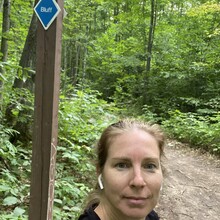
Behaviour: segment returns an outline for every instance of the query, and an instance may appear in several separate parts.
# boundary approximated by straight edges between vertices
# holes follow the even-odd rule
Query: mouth
[[[127,196],[123,198],[127,201],[127,202],[129,205],[134,206],[143,206],[146,202],[147,198],[145,197],[137,197],[131,196]]]

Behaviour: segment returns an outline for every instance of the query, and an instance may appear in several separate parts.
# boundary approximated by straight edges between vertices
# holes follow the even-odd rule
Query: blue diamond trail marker
[[[36,14],[43,26],[45,30],[47,30],[55,19],[61,10],[59,6],[55,0],[40,0],[35,7],[34,10]]]

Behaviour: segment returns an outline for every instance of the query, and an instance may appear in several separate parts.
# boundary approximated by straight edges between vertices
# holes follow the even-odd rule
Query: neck
[[[138,218],[129,218],[128,216],[124,216],[122,213],[118,213],[117,211],[117,213],[112,211],[109,204],[106,204],[102,202],[100,202],[100,204],[96,207],[94,211],[95,211],[98,216],[99,216],[100,220],[125,220],[123,219],[130,220],[144,220],[145,218],[140,219]]]

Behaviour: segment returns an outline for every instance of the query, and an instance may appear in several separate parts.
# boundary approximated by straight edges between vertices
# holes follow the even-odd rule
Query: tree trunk
[[[147,58],[146,71],[149,72],[151,68],[151,62],[152,54],[153,42],[154,34],[156,23],[156,7],[155,0],[151,0],[151,14],[149,30],[148,44],[147,49]]]
[[[80,42],[76,42],[75,45],[75,55],[76,53],[75,58],[74,70],[73,77],[73,85],[75,86],[77,84],[78,80],[79,68],[81,67],[79,66],[80,58],[81,44]]]
[[[151,0],[151,9],[150,22],[148,38],[147,47],[146,55],[147,53],[146,62],[146,69],[144,77],[144,87],[143,100],[143,104],[146,104],[147,102],[148,84],[149,79],[149,75],[151,68],[152,51],[153,45],[154,33],[156,25],[156,0]]]
[[[0,5],[0,13],[2,11],[4,0],[1,0]]]
[[[6,62],[7,61],[8,53],[8,37],[7,35],[9,31],[10,27],[10,0],[4,0],[3,9],[3,15],[2,32],[1,49],[1,53],[2,55],[1,60],[2,62]]]
[[[26,88],[31,91],[33,91],[34,81],[34,76],[33,71],[29,71],[35,69],[36,59],[36,41],[37,21],[37,17],[34,12],[32,18],[31,23],[25,43],[21,57],[19,63],[19,65],[22,69],[23,75],[27,75],[28,76],[26,81],[25,82],[21,79],[20,78],[16,78],[14,82],[13,88]]]
[[[10,0],[4,0],[3,7],[3,14],[2,31],[1,48],[1,57],[0,61],[2,62],[6,62],[8,57],[8,37],[7,35],[9,31],[10,27]],[[2,94],[1,90],[3,89],[3,79],[2,79],[4,76],[4,70],[1,66],[0,69],[0,101],[2,104]],[[1,109],[3,107],[1,106],[0,106]]]
[[[25,88],[32,92],[33,92],[34,84],[34,75],[35,77],[34,71],[30,71],[34,69],[35,69],[36,57],[36,40],[37,22],[37,18],[34,12],[32,18],[31,22],[25,43],[21,57],[19,62],[19,66],[22,68],[22,74],[27,76],[27,80],[25,82],[20,78],[16,78],[13,85],[13,89],[16,89]],[[12,103],[8,105],[5,113],[5,117],[7,121],[8,126],[11,126],[20,133],[17,137],[14,136],[11,140],[11,142],[15,143],[18,139],[24,142],[29,141],[32,139],[31,134],[32,130],[31,129],[32,123],[30,122],[24,122],[19,118],[25,118],[25,115],[29,116],[33,113],[29,111],[31,110],[24,110],[26,109],[20,111],[18,116],[15,117],[12,112],[15,107],[16,107],[14,103]],[[18,102],[25,106],[32,105],[32,103],[27,103],[30,101],[26,99],[26,95],[21,95],[23,94],[22,92],[17,102]]]
[[[119,22],[117,17],[119,14],[119,4],[118,2],[114,8],[114,23],[117,24]],[[118,42],[120,42],[120,35],[117,33],[115,37],[115,41]]]

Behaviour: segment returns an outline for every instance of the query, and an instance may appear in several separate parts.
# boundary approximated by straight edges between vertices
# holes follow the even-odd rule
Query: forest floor
[[[207,153],[201,153],[201,151],[191,149],[188,145],[173,141],[169,141],[168,145],[165,151],[166,157],[164,164],[166,169],[164,177],[164,182],[159,204],[156,209],[162,220],[193,220],[191,219],[200,220],[220,220],[220,160],[217,158]]]

